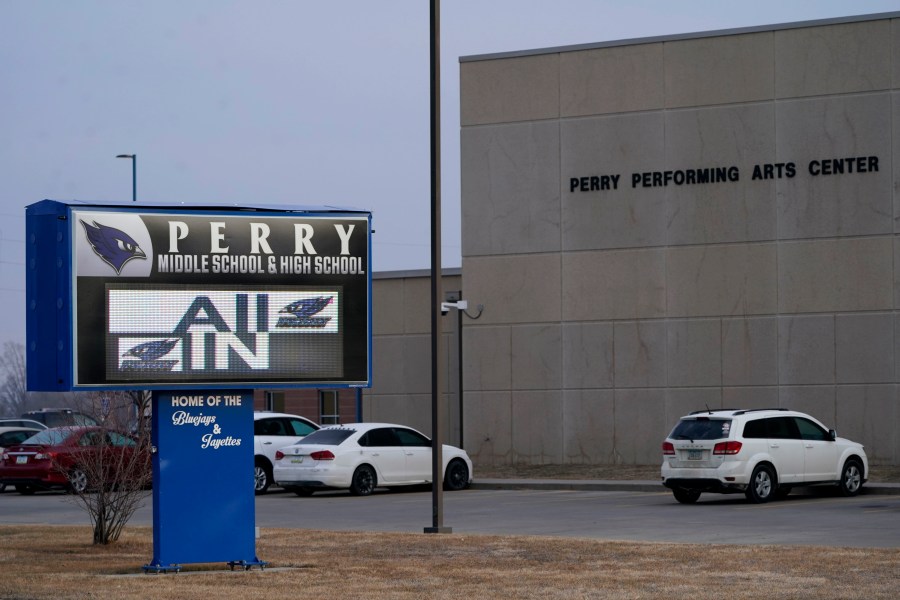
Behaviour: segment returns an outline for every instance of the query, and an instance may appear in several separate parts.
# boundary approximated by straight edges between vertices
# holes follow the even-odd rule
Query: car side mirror
[[[833,429],[830,429],[828,433],[829,433],[829,437],[831,441],[835,441],[837,436],[836,433],[837,432]]]

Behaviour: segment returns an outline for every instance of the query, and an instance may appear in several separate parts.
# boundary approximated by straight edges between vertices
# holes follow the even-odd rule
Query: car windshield
[[[711,419],[704,417],[699,418],[683,419],[676,426],[669,436],[674,439],[709,440],[719,439],[728,437],[731,429],[731,419]]]
[[[340,444],[356,432],[354,429],[322,429],[314,432],[297,442],[297,445],[329,445],[336,446]]]
[[[112,431],[108,431],[107,436],[110,444],[114,446],[123,447],[129,447],[136,446],[136,441],[132,438],[122,434]]]
[[[23,445],[46,445],[51,446],[58,445],[69,437],[74,432],[70,429],[47,429],[37,433],[23,442]]]
[[[9,431],[0,434],[0,448],[7,447],[12,445],[19,444],[30,436],[35,432],[27,431]]]

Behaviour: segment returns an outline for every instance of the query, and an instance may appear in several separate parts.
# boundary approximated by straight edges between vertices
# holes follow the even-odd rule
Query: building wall
[[[431,342],[431,304],[430,271],[373,273],[373,387],[364,391],[363,416],[365,421],[400,423],[414,428],[431,436],[432,395]],[[442,434],[444,443],[457,444],[459,437],[459,425],[457,349],[455,333],[456,319],[452,312],[442,318],[442,337],[446,394],[442,398],[444,428]],[[459,269],[446,270],[441,282],[444,292],[461,290]]]
[[[464,326],[465,447],[479,464],[602,463],[659,463],[661,441],[679,415],[707,407],[791,407],[811,413],[844,436],[864,443],[873,464],[900,462],[900,236],[900,98],[900,13],[886,18],[864,18],[466,59],[461,60],[462,286],[470,303],[485,304],[483,317]],[[718,167],[738,170],[720,183],[676,184],[676,176]],[[421,341],[397,336],[379,342],[393,355],[420,356]],[[824,174],[836,160],[850,158],[843,174]],[[413,282],[392,284],[390,293],[401,299]]]
[[[325,424],[322,419],[319,389],[276,389],[272,390],[254,390],[254,410],[270,410],[303,416],[319,424]],[[340,423],[353,423],[358,421],[357,414],[357,398],[355,389],[337,389],[338,417]]]

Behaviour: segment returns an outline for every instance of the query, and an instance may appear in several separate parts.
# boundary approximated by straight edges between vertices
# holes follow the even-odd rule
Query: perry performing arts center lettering
[[[632,188],[647,188],[724,183],[735,183],[741,180],[741,170],[737,165],[687,169],[635,172],[630,174],[630,184]],[[858,174],[879,172],[879,156],[860,156],[856,157],[816,159],[808,162],[805,171],[812,177],[860,173]],[[618,190],[622,183],[621,173],[592,175],[569,178],[569,189],[570,193]],[[751,170],[750,180],[791,179],[798,175],[797,163],[791,162],[755,164]]]

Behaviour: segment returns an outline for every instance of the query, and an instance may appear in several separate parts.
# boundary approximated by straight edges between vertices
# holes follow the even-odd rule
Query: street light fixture
[[[459,424],[459,447],[463,449],[464,439],[463,435],[464,427],[463,377],[463,314],[473,320],[480,318],[484,309],[482,303],[477,306],[477,314],[473,315],[468,312],[468,301],[462,298],[462,290],[457,291],[451,291],[446,293],[446,301],[441,303],[441,308],[442,314],[446,314],[449,310],[453,309],[457,311],[457,334],[458,402]]]
[[[136,203],[136,164],[137,158],[136,154],[121,154],[116,156],[116,158],[124,158],[131,159],[132,163],[132,201]]]

